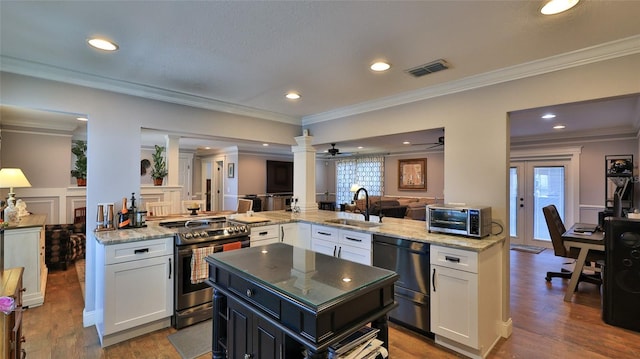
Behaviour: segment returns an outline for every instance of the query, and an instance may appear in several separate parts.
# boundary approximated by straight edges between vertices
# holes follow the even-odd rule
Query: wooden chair
[[[181,211],[185,213],[190,212],[189,208],[199,208],[199,211],[204,211],[206,210],[205,206],[206,206],[205,200],[183,200],[181,203]]]
[[[166,201],[158,201],[156,202],[146,202],[146,205],[147,215],[151,217],[152,216],[165,216],[170,214],[171,208],[171,203]]]
[[[74,209],[74,224],[79,223],[86,223],[86,207],[80,207]]]
[[[239,198],[238,203],[237,213],[245,213],[250,210],[252,210],[253,202],[252,200],[246,199],[240,199]]]
[[[550,205],[543,207],[543,211],[553,246],[555,256],[573,259],[575,260],[578,256],[579,252],[579,248],[570,248],[568,251],[564,244],[562,234],[566,232],[566,229],[555,205]],[[562,268],[560,272],[547,272],[545,279],[548,283],[555,277],[567,279],[571,279],[572,271]],[[603,283],[598,275],[593,275],[581,274],[578,283],[581,281],[588,282],[599,286]],[[591,262],[601,261],[604,260],[604,256],[589,252],[586,261]],[[568,264],[572,263],[564,263]]]

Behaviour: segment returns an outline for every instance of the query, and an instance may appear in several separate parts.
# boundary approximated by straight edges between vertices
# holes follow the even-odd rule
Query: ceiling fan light
[[[570,9],[576,5],[580,0],[550,0],[541,8],[540,12],[545,15],[552,15],[560,13]]]

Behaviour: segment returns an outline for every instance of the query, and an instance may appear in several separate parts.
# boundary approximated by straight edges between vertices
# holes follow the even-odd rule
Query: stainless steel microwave
[[[437,232],[461,235],[480,238],[490,235],[492,226],[491,207],[481,206],[470,207],[466,206],[442,205],[429,205],[427,208],[427,227],[430,232]]]

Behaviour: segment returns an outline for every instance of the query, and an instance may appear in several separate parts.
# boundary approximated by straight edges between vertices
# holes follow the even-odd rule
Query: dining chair
[[[79,223],[86,223],[86,207],[80,207],[74,209],[74,224]]]
[[[246,199],[238,199],[238,202],[237,213],[245,213],[250,210],[252,210],[253,202],[252,200]]]
[[[167,201],[158,201],[156,202],[146,202],[146,205],[147,215],[151,217],[152,216],[165,216],[170,214],[171,208],[171,203]]]
[[[555,205],[543,206],[543,212],[547,225],[554,250],[554,255],[574,260],[574,261],[563,264],[572,264],[579,255],[579,248],[571,248],[567,249],[564,244],[564,240],[562,236],[566,229]],[[555,277],[559,278],[570,279],[573,271],[561,267],[561,272],[547,272],[545,279],[548,283]],[[598,275],[583,274],[580,277],[578,283],[581,281],[588,282],[599,286],[603,283]],[[590,252],[587,256],[586,262],[595,262],[603,259],[603,256]]]

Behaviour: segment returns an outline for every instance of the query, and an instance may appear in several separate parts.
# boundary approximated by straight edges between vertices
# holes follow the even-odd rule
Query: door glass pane
[[[510,237],[517,237],[517,210],[518,200],[517,202],[518,194],[518,173],[516,167],[510,167],[510,202],[509,214],[510,222]]]
[[[553,203],[556,207],[562,218],[564,215],[564,209],[565,171],[564,167],[559,167],[534,167],[534,238],[540,240],[545,240],[550,241],[550,237],[543,213],[542,208]]]

